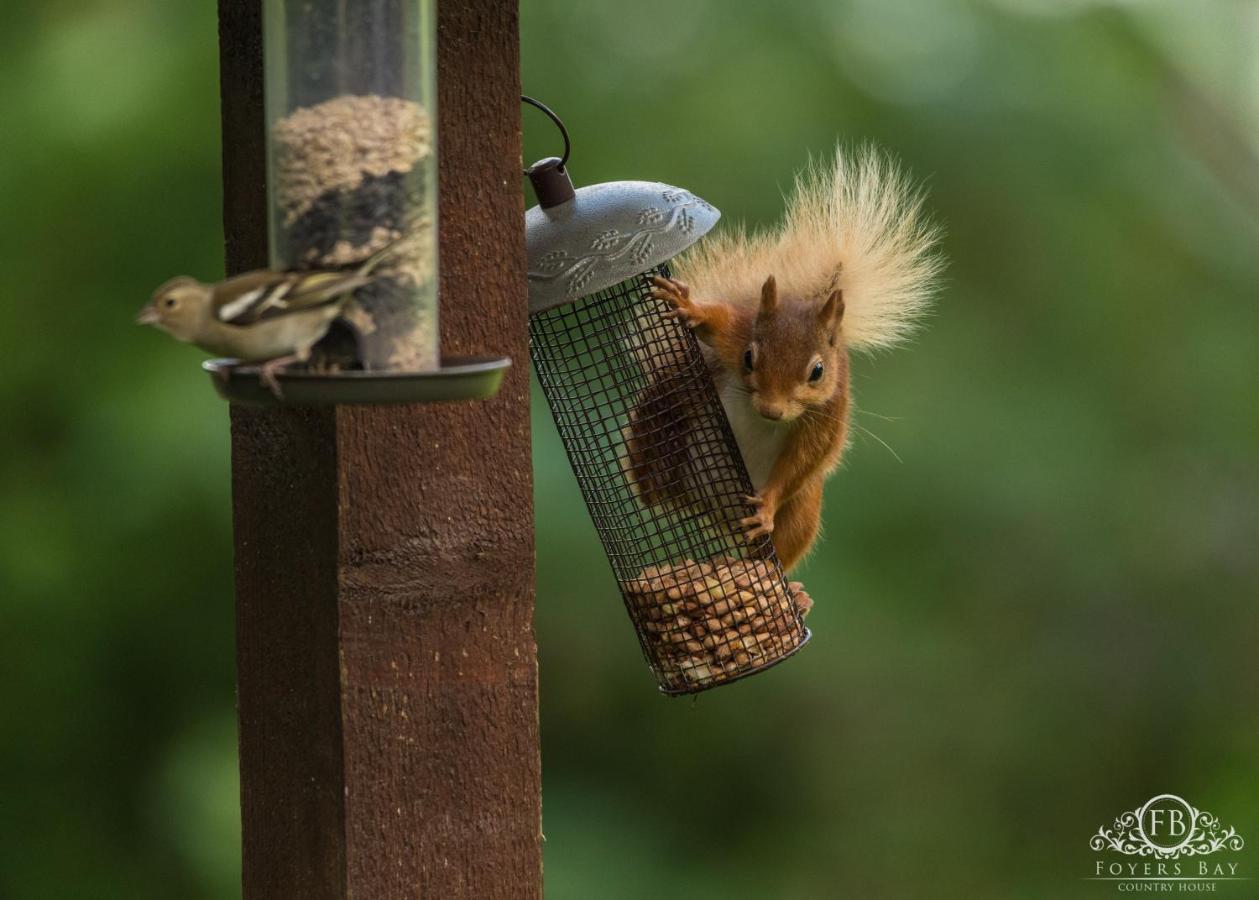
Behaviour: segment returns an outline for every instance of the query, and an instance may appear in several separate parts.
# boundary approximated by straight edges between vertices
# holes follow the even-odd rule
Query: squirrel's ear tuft
[[[768,316],[773,314],[777,307],[778,297],[775,277],[771,274],[766,280],[763,285],[761,295],[760,313],[764,316]]]
[[[819,312],[819,321],[829,329],[837,328],[842,320],[845,309],[842,290],[835,290],[831,294]]]

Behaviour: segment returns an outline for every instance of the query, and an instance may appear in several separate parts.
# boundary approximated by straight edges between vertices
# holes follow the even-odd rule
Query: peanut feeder
[[[745,498],[754,490],[694,335],[650,295],[651,277],[668,273],[668,260],[709,232],[721,213],[689,191],[659,183],[630,181],[596,184],[575,190],[566,169],[566,157],[544,159],[527,170],[540,202],[526,213],[529,277],[531,356],[560,435],[649,664],[665,694],[695,693],[763,670],[794,654],[810,636],[768,536],[749,543],[738,523],[749,511]]]

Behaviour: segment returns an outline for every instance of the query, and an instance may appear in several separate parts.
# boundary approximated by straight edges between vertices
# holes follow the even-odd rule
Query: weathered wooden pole
[[[525,259],[520,182],[518,15],[516,0],[441,2],[438,14],[441,326],[445,354],[510,354],[516,362],[497,398],[484,402],[439,405],[231,410],[232,436],[244,897],[248,900],[279,898],[462,898],[519,900],[541,896],[540,797],[536,659],[533,632],[533,537],[529,443]],[[260,0],[219,0],[226,249],[230,273],[265,265],[267,224]]]

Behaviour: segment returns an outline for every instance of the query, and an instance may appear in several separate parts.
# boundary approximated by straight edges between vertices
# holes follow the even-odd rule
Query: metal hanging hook
[[[571,150],[571,144],[569,134],[565,125],[558,115],[546,105],[532,97],[521,94],[521,101],[540,110],[549,117],[559,130],[564,140],[564,151],[558,165],[559,170],[563,170],[569,158]],[[531,174],[531,168],[524,170],[523,174],[527,176]]]

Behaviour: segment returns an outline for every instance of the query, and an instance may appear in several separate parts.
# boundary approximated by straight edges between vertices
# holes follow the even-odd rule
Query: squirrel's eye
[[[753,371],[754,365],[753,350],[750,348],[745,351],[743,358],[743,364],[745,371],[749,372]]]
[[[810,373],[809,378],[810,383],[816,383],[821,379],[824,373],[824,368],[823,363],[817,361]]]

